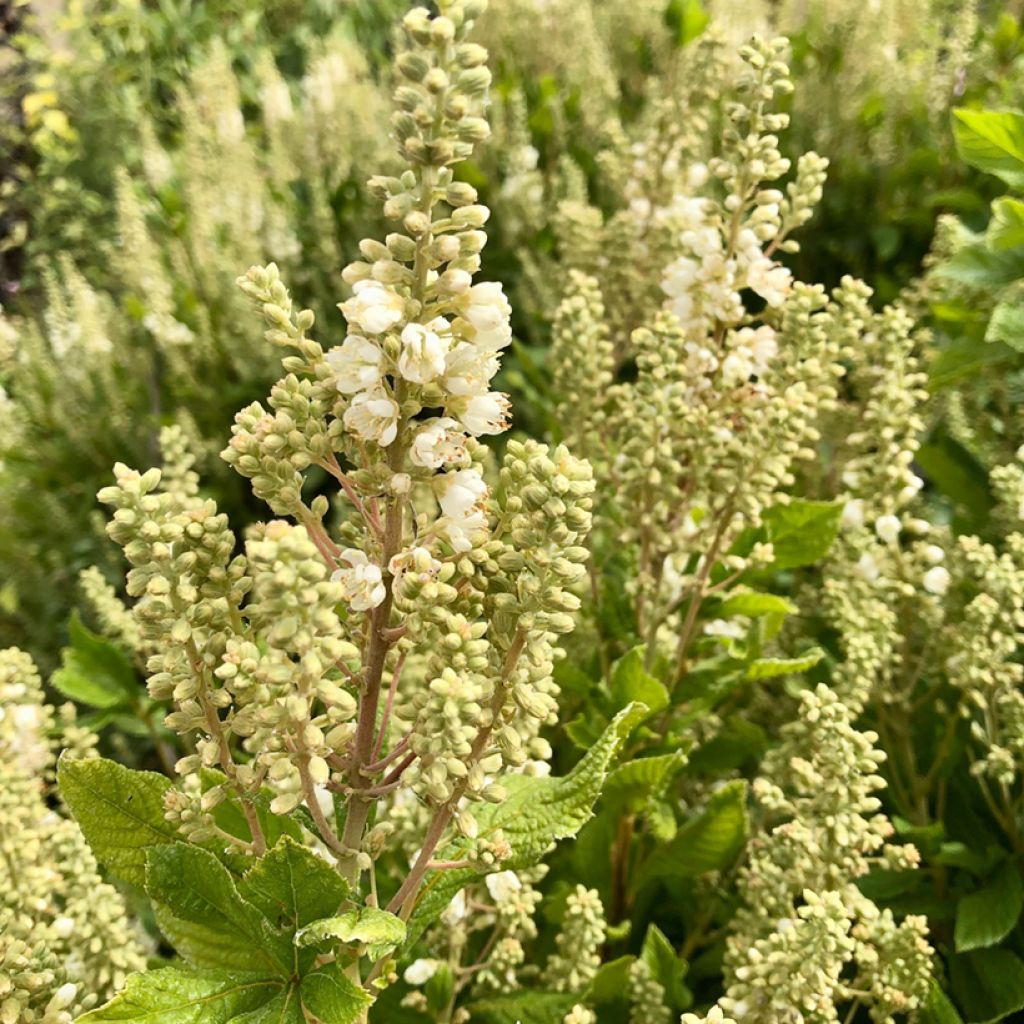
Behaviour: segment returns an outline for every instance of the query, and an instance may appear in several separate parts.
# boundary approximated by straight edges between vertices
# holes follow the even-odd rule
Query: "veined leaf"
[[[264,917],[277,927],[294,932],[313,922],[334,914],[350,891],[349,886],[325,860],[285,836],[247,872],[239,886],[242,896],[261,911]]]
[[[1017,294],[1010,298],[999,302],[993,310],[985,334],[986,343],[1003,343],[1018,352],[1024,352],[1024,295]]]
[[[371,996],[361,987],[348,978],[337,964],[332,963],[313,971],[302,978],[300,989],[303,1007],[322,1024],[353,1024],[373,1001]]]
[[[780,569],[794,568],[814,564],[825,556],[836,538],[842,510],[841,503],[803,500],[793,500],[788,503],[769,508],[764,515],[767,538],[773,545],[774,553],[773,567]]]
[[[129,977],[125,989],[106,1004],[78,1018],[77,1024],[223,1024],[270,1001],[282,988],[282,980],[263,977],[259,975],[218,970],[196,971],[166,967],[153,971],[135,974]]]
[[[484,1024],[551,1024],[562,1019],[580,1001],[580,997],[573,994],[533,991],[526,991],[503,995],[473,1002],[469,1007],[472,1021]]]
[[[747,666],[746,673],[746,678],[753,681],[769,679],[785,675],[802,673],[817,664],[824,656],[824,651],[820,648],[816,647],[795,658],[774,658],[756,659]]]
[[[58,783],[62,795],[99,862],[126,883],[142,887],[145,881],[146,852],[155,847],[180,842],[181,837],[176,828],[164,818],[164,794],[172,787],[169,779],[156,773],[135,771],[103,758],[75,760],[64,755],[58,763]]]
[[[1017,865],[1012,860],[1005,862],[983,887],[962,897],[957,904],[955,931],[955,942],[957,951],[962,952],[995,945],[1003,939],[1012,931],[1024,909],[1024,888]]]
[[[990,948],[956,955],[950,958],[949,971],[952,993],[959,1003],[967,1024],[996,1024],[1010,1015],[1024,1008],[1024,964],[1010,949]]]
[[[76,612],[72,614],[69,628],[71,645],[62,651],[62,666],[52,676],[51,682],[65,697],[97,709],[124,708],[141,699],[144,694],[127,655],[112,642],[87,630]]]
[[[296,934],[294,943],[301,947],[314,946],[339,942],[364,945],[368,948],[370,958],[376,960],[403,943],[406,936],[406,925],[400,918],[386,911],[372,907],[362,907],[322,920],[317,920]]]
[[[662,986],[669,1008],[678,1013],[691,1006],[694,998],[683,982],[687,969],[687,964],[679,958],[671,944],[656,924],[649,924],[643,943],[640,958],[648,967],[654,980]]]
[[[777,595],[744,590],[732,593],[722,601],[718,614],[724,618],[739,615],[750,617],[759,617],[769,615],[787,615],[797,613],[799,609],[790,600]]]
[[[933,979],[931,985],[928,997],[920,1012],[920,1018],[923,1024],[964,1024],[963,1020],[937,981]]]
[[[145,889],[151,899],[167,907],[173,916],[234,938],[240,947],[254,949],[269,973],[278,972],[287,977],[293,971],[295,958],[289,937],[275,934],[267,920],[258,909],[243,899],[230,872],[210,853],[197,847],[178,844],[151,849],[147,857]]]
[[[637,759],[618,766],[609,774],[601,794],[606,805],[625,807],[634,812],[638,812],[651,800],[660,796],[677,771],[687,762],[686,754],[680,751],[669,754]]]
[[[610,688],[616,709],[623,707],[632,702],[641,702],[647,706],[649,714],[653,715],[664,709],[669,704],[669,694],[664,684],[648,673],[644,667],[644,646],[638,646],[633,648],[616,663],[612,670]]]
[[[985,111],[960,108],[954,110],[953,133],[961,158],[975,168],[997,176],[1013,188],[1024,188],[1024,114],[1016,111]]]
[[[986,237],[992,249],[998,251],[1024,245],[1024,202],[1013,197],[1002,196],[992,202],[992,217],[986,232]]]
[[[182,959],[194,969],[218,969],[267,974],[267,962],[259,948],[250,942],[241,942],[235,932],[217,926],[216,919],[204,924],[178,918],[162,903],[151,901],[157,925],[161,933]]]
[[[302,1008],[298,986],[293,983],[284,988],[268,1002],[258,1008],[241,1014],[230,1019],[226,1024],[308,1024]]]
[[[485,835],[501,829],[513,852],[504,865],[512,871],[536,864],[554,841],[574,836],[593,815],[593,809],[614,759],[627,736],[649,714],[646,705],[633,704],[618,713],[600,738],[566,776],[545,778],[513,776],[506,779],[509,796],[501,804],[483,806],[477,814],[480,832]],[[408,943],[413,942],[424,929],[437,918],[456,894],[469,883],[489,873],[485,866],[441,871],[429,875],[409,924]],[[438,854],[439,859],[461,859],[471,847],[471,841],[458,839]]]
[[[638,875],[638,884],[660,877],[692,877],[727,867],[737,856],[745,843],[748,832],[748,820],[746,803],[747,783],[743,780],[735,780],[726,784],[712,795],[705,810],[678,830],[671,843],[656,850]]]

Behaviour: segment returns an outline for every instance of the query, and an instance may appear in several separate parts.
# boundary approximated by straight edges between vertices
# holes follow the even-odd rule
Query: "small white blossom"
[[[402,346],[398,361],[398,371],[403,378],[413,383],[428,384],[444,374],[446,365],[445,357],[450,341],[442,337],[434,328],[442,325],[446,328],[448,323],[439,317],[439,322],[435,321],[426,326],[418,323],[409,323],[401,333]]]
[[[501,433],[508,428],[508,415],[511,407],[508,398],[500,392],[490,392],[480,395],[462,396],[449,404],[449,410],[455,414],[469,433],[475,436]]]
[[[356,325],[370,334],[380,334],[397,324],[403,319],[405,303],[401,296],[372,280],[365,280],[355,283],[353,290],[353,297],[338,306],[348,322]]]
[[[465,889],[458,892],[452,899],[441,915],[441,921],[449,927],[459,924],[464,920],[467,914],[467,907]]]
[[[340,555],[340,560],[348,564],[348,568],[340,568],[333,573],[332,579],[342,585],[344,599],[357,611],[366,611],[376,607],[383,602],[386,592],[380,567],[370,562],[364,552],[355,549],[344,549]]]
[[[924,573],[922,582],[925,590],[929,593],[935,595],[940,596],[946,593],[951,581],[950,573],[942,566],[936,565]]]
[[[483,499],[487,493],[487,487],[476,469],[465,469],[437,477],[438,499],[444,514],[442,523],[455,550],[461,552],[470,550],[472,546],[471,535],[486,528],[486,517],[482,507]]]
[[[328,351],[324,359],[337,378],[336,385],[341,394],[354,394],[361,391],[372,391],[378,388],[382,377],[383,354],[376,344],[359,335],[349,335],[341,345]]]
[[[511,307],[499,282],[485,282],[474,285],[468,290],[466,301],[461,310],[462,316],[479,332],[488,336],[493,332],[501,333],[511,315]]]
[[[864,502],[860,499],[853,499],[846,502],[841,513],[840,525],[846,528],[854,528],[862,526],[864,522]]]
[[[490,895],[497,903],[507,902],[513,895],[522,889],[522,883],[518,876],[511,870],[489,874],[485,879],[485,884]]]
[[[366,440],[372,440],[385,447],[393,442],[397,434],[397,426],[400,413],[399,407],[395,401],[383,393],[362,393],[355,397],[343,417],[344,425]]]
[[[901,532],[902,526],[900,519],[893,514],[880,516],[875,523],[875,532],[882,541],[888,544],[892,544],[896,543]]]
[[[413,986],[422,986],[433,977],[440,964],[438,960],[421,958],[412,962],[405,970],[403,978],[406,983]]]
[[[438,469],[445,465],[459,461],[465,456],[464,438],[459,430],[457,421],[449,417],[439,417],[424,422],[414,437],[410,450],[410,458],[413,463],[424,468]]]
[[[471,343],[463,342],[453,347],[447,354],[443,382],[445,388],[451,395],[476,395],[487,391],[489,383],[499,368],[498,360],[494,353]]]
[[[769,306],[776,307],[781,306],[792,289],[792,275],[788,268],[774,263],[767,257],[762,257],[752,262],[747,268],[746,277],[747,286],[764,299]]]

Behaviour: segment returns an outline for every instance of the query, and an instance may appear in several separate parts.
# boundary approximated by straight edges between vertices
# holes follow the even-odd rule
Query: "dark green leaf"
[[[656,925],[652,924],[648,927],[641,951],[640,958],[648,967],[654,980],[663,988],[666,1002],[671,1010],[678,1013],[688,1008],[692,1003],[692,995],[683,982],[687,967],[686,963],[680,959],[666,937]]]
[[[821,560],[827,553],[836,537],[842,510],[841,503],[816,501],[796,500],[784,505],[777,505],[767,510],[764,516],[767,538],[774,546],[774,567],[780,569],[794,568],[813,564]]]
[[[979,889],[962,897],[958,902],[956,915],[955,942],[957,951],[962,952],[992,946],[998,943],[1010,933],[1016,924],[1024,907],[1024,889],[1018,868],[1014,862],[1006,861],[992,877]]]
[[[1008,1015],[1024,1008],[1024,963],[1011,951],[999,948],[991,948],[956,955],[950,958],[949,969],[952,994],[956,999],[968,1024],[996,1024]]]
[[[470,1004],[471,1020],[483,1024],[551,1024],[562,1019],[579,1001],[579,997],[572,994],[530,991],[497,996]]]
[[[124,708],[137,702],[145,695],[127,655],[111,642],[87,629],[81,622],[76,612],[71,615],[70,630],[71,645],[62,651],[62,666],[54,674],[51,680],[55,688],[68,698],[98,709]]]
[[[301,995],[304,1008],[323,1024],[354,1024],[372,1001],[372,997],[361,987],[348,978],[338,964],[329,964],[305,976],[301,982]]]
[[[649,674],[644,667],[645,647],[639,646],[632,649],[617,662],[612,670],[610,685],[614,705],[616,710],[633,702],[639,702],[646,705],[651,715],[658,713],[668,705],[669,695],[665,686],[658,680]]]

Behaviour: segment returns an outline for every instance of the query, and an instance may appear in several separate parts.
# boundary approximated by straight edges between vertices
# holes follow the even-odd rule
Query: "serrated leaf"
[[[686,763],[686,754],[680,751],[669,754],[637,759],[618,766],[610,773],[602,790],[601,796],[606,805],[638,812],[652,800],[660,796],[672,778]]]
[[[994,875],[979,889],[962,897],[957,904],[955,931],[955,943],[958,953],[996,945],[1014,929],[1024,906],[1024,887],[1016,864],[1007,860]]]
[[[284,837],[248,871],[239,885],[239,890],[244,898],[259,909],[265,918],[277,927],[294,932],[312,922],[331,916],[350,893],[350,887],[325,860],[289,838]]]
[[[764,517],[767,540],[773,544],[774,555],[773,566],[778,569],[794,568],[813,564],[821,560],[828,552],[836,537],[842,510],[841,502],[794,500],[787,504],[774,506],[765,512]]]
[[[406,935],[406,924],[395,915],[375,907],[360,907],[326,919],[315,921],[295,935],[295,943],[300,947],[314,946],[338,942],[368,946],[370,959],[378,959],[404,942]]]
[[[997,176],[1013,188],[1024,188],[1024,114],[1016,111],[982,111],[959,108],[954,110],[953,132],[958,151],[965,162],[978,169]]]
[[[348,978],[337,964],[329,964],[306,975],[301,982],[301,995],[303,1007],[322,1024],[354,1024],[372,1002],[372,997],[361,987]]]
[[[967,1024],[996,1024],[1009,1015],[1024,1008],[1024,965],[1014,952],[1000,948],[991,948],[954,955],[949,962],[950,984]]]
[[[215,927],[215,922],[210,924],[188,921],[177,917],[163,904],[151,900],[155,920],[159,930],[180,957],[191,967],[201,969],[220,969],[267,974],[266,962],[258,949],[251,944],[240,943],[237,934]]]
[[[142,887],[145,881],[146,852],[155,847],[180,842],[181,838],[175,827],[164,818],[164,795],[171,787],[171,781],[158,773],[134,771],[112,761],[100,758],[75,760],[63,755],[58,763],[58,782],[61,794],[99,862],[125,883]]]
[[[53,674],[51,681],[55,688],[68,698],[94,708],[107,710],[127,707],[140,700],[144,693],[126,654],[112,642],[88,630],[74,611],[69,626],[71,645],[62,651],[62,666]]]
[[[226,1024],[308,1024],[303,1013],[298,986],[293,983],[281,991],[263,1006],[231,1018]]]
[[[660,929],[654,924],[650,924],[643,942],[640,958],[648,967],[653,978],[662,987],[669,1008],[678,1013],[686,1009],[692,1004],[693,998],[683,981],[688,965],[679,958],[674,949]]]
[[[999,302],[993,310],[985,334],[985,343],[1003,343],[1018,352],[1024,352],[1024,295],[1017,294],[1012,298]]]
[[[745,843],[748,831],[748,820],[746,803],[747,783],[743,780],[734,780],[724,785],[712,795],[705,810],[679,829],[671,842],[655,851],[638,874],[635,885],[661,877],[685,878],[723,869],[733,862]]]
[[[824,650],[816,647],[795,658],[766,658],[753,660],[747,667],[745,675],[748,680],[755,681],[775,678],[781,676],[802,673],[817,664],[824,656]]]
[[[562,777],[541,777],[513,776],[506,779],[508,797],[500,804],[482,806],[476,813],[480,834],[486,836],[500,829],[513,851],[504,866],[514,871],[537,864],[552,843],[576,835],[593,814],[593,808],[615,757],[626,737],[649,714],[645,705],[630,705],[620,711],[601,736],[567,775]],[[413,942],[442,912],[458,891],[490,872],[485,866],[435,872],[428,877],[409,923],[409,943]],[[458,840],[439,853],[439,860],[462,859],[471,847],[470,840]]]
[[[276,936],[260,911],[242,898],[229,871],[210,853],[197,847],[177,844],[153,848],[147,855],[145,889],[150,898],[166,907],[175,918],[205,927],[235,941],[240,949],[251,949],[262,963],[266,972],[290,976],[295,960],[289,939]]]
[[[649,714],[653,715],[664,709],[669,703],[669,693],[664,684],[648,673],[644,667],[645,646],[639,646],[632,649],[613,666],[610,682],[610,689],[616,710],[631,703],[640,702],[647,706]]]
[[[483,1024],[551,1024],[562,1019],[581,999],[573,994],[533,991],[524,991],[477,1001],[470,1004],[468,1008],[471,1014],[471,1020]]]
[[[986,230],[986,238],[991,248],[997,251],[1024,245],[1024,202],[1013,197],[1002,196],[992,202],[992,218]]]
[[[283,987],[280,980],[247,973],[216,970],[195,971],[172,967],[165,967],[157,970],[131,975],[124,990],[103,1006],[89,1012],[77,1019],[77,1024],[225,1024],[238,1015],[257,1008],[272,999]]]

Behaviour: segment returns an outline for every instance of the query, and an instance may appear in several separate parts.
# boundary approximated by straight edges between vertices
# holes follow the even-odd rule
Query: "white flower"
[[[508,415],[511,407],[508,398],[500,392],[490,392],[485,394],[470,396],[462,396],[449,404],[449,410],[455,413],[466,429],[475,436],[500,433],[508,428]]]
[[[332,580],[341,584],[344,599],[357,611],[365,611],[378,606],[383,602],[386,592],[380,567],[370,562],[364,552],[355,549],[345,549],[340,553],[339,559],[347,564],[349,568],[340,568],[332,574]]]
[[[437,478],[438,497],[444,516],[441,522],[446,531],[454,549],[460,552],[471,550],[472,546],[471,538],[473,534],[486,528],[486,516],[483,509],[483,500],[487,492],[487,487],[476,469],[465,469],[445,474]]]
[[[856,571],[862,578],[868,582],[873,582],[877,580],[880,574],[879,568],[874,558],[868,552],[861,556],[856,566]]]
[[[739,620],[730,621],[720,618],[710,621],[704,628],[705,635],[734,639],[742,639],[746,634],[746,625]]]
[[[433,557],[428,549],[421,546],[417,546],[398,553],[389,561],[388,568],[397,583],[409,576],[425,582],[438,573],[442,567],[442,563]]]
[[[792,289],[792,275],[788,268],[774,263],[768,258],[763,256],[751,262],[747,268],[746,277],[747,286],[764,299],[769,306],[776,307],[781,305]]]
[[[445,909],[441,914],[441,921],[449,927],[459,924],[466,918],[467,911],[465,890],[460,890],[453,898]]]
[[[446,355],[443,384],[448,393],[454,395],[472,395],[486,392],[490,381],[497,372],[499,365],[496,355],[490,350],[478,347],[472,343],[462,342],[453,347]]]
[[[392,443],[397,435],[397,426],[400,410],[396,402],[383,393],[361,393],[355,397],[343,417],[344,425],[366,440],[376,440],[383,448]]]
[[[846,528],[854,528],[862,526],[864,522],[864,502],[860,499],[853,499],[845,503],[842,511],[840,521],[840,525]]]
[[[438,417],[424,422],[413,439],[410,451],[410,459],[416,465],[430,469],[438,469],[447,464],[459,461],[465,456],[464,438],[455,419],[448,417]]]
[[[924,573],[922,581],[924,588],[928,593],[939,596],[944,595],[950,584],[951,580],[950,573],[942,566],[936,565]]]
[[[940,546],[932,544],[925,547],[923,553],[925,559],[929,564],[936,565],[942,562],[945,557],[945,552]]]
[[[894,515],[889,514],[879,517],[875,523],[875,532],[882,541],[888,544],[892,544],[897,541],[901,532],[902,526],[900,519]]]
[[[353,290],[353,296],[339,306],[347,321],[358,326],[370,334],[382,333],[402,320],[404,313],[405,303],[401,296],[370,279],[355,283]]]
[[[436,960],[420,958],[412,962],[406,969],[403,975],[404,981],[408,984],[414,986],[424,985],[436,973],[440,962]]]
[[[513,895],[522,889],[522,883],[518,876],[512,871],[504,871],[486,875],[485,884],[490,895],[497,903],[507,902]]]
[[[478,470],[471,468],[445,474],[437,478],[439,491],[439,502],[445,516],[456,518],[466,515],[479,505],[487,493],[487,487]]]
[[[511,315],[511,307],[503,292],[502,285],[498,282],[484,282],[473,286],[468,290],[467,299],[461,310],[462,315],[477,331],[486,333],[500,330],[508,321]]]
[[[721,366],[722,377],[724,384],[732,386],[740,384],[748,380],[754,371],[753,364],[745,350],[739,349],[731,352],[723,359]]]
[[[341,346],[333,348],[326,353],[325,360],[337,379],[336,384],[338,391],[344,394],[352,394],[362,391],[372,391],[378,389],[382,376],[383,353],[375,344],[360,335],[348,335]]]
[[[425,384],[432,382],[444,373],[446,365],[445,357],[450,341],[442,338],[434,329],[435,325],[447,328],[447,323],[442,317],[428,325],[409,323],[401,333],[402,346],[398,361],[398,371],[403,378],[414,383]]]

